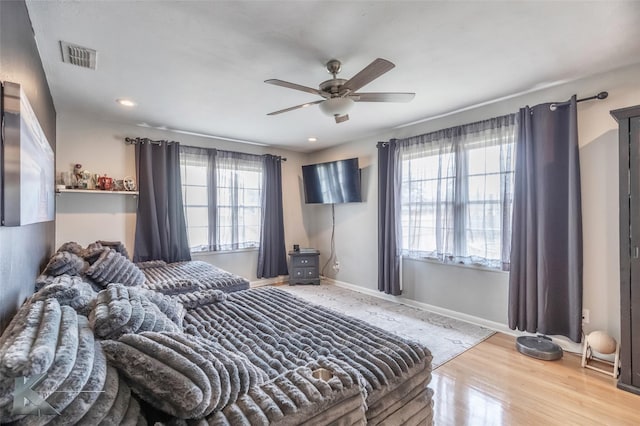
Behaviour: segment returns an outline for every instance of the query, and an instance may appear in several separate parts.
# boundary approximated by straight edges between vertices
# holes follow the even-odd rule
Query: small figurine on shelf
[[[82,173],[82,177],[83,187],[86,189],[95,189],[95,186],[92,181],[91,174],[88,170],[83,170]]]
[[[112,187],[113,179],[109,177],[105,174],[104,176],[99,177],[98,181],[99,183],[99,187],[101,190],[110,191],[112,190]]]
[[[73,186],[72,176],[71,176],[70,172],[61,172],[61,182],[65,187],[67,189],[71,189]]]
[[[126,177],[123,179],[124,189],[127,191],[136,191],[136,185],[135,180],[131,177]]]
[[[78,163],[77,162],[74,166],[73,171],[74,182],[73,187],[75,188],[82,189],[86,189],[86,182],[84,182],[83,177],[82,170],[82,165]]]

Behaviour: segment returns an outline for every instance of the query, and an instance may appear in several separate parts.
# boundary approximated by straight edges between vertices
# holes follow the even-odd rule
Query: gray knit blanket
[[[231,292],[248,289],[250,283],[244,278],[223,270],[205,262],[199,261],[177,262],[168,264],[161,261],[150,261],[136,264],[144,274],[146,279],[144,284],[146,288],[168,294],[189,292],[198,290],[217,289],[226,292]]]

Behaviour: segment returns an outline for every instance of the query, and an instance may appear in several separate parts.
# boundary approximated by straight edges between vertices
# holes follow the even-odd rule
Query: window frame
[[[264,167],[260,156],[201,148],[184,147],[180,168],[182,180],[183,204],[190,251],[195,254],[218,253],[258,249],[260,244],[262,205],[262,191]],[[190,225],[190,209],[207,208],[207,225]],[[207,196],[206,204],[187,202],[189,188],[205,188]],[[247,226],[241,222],[247,222],[247,210],[255,210],[251,215],[250,222],[255,222],[252,233],[254,238],[245,240],[247,234],[242,228]],[[201,229],[206,234],[205,244],[192,245],[192,233],[194,229]],[[200,167],[204,172],[204,177],[200,176],[198,180],[186,179],[187,167]],[[246,200],[251,198],[242,192],[259,190],[254,204],[245,205]],[[234,159],[231,164],[216,160],[221,152]],[[242,187],[241,181],[256,181],[258,186]],[[251,179],[241,177],[242,172],[258,173]],[[224,182],[220,182],[219,173],[227,173],[231,176]],[[229,196],[223,201],[220,192],[226,188]],[[230,219],[230,223],[220,224],[223,217]],[[226,227],[231,231],[224,234],[220,231]],[[228,209],[228,215],[224,216],[221,210]],[[210,188],[215,183],[215,189]],[[227,235],[231,235],[228,241]]]
[[[436,132],[404,141],[400,145],[399,166],[400,193],[398,204],[400,240],[399,250],[401,255],[412,258],[429,260],[441,263],[476,267],[493,270],[508,270],[503,251],[505,241],[511,237],[511,215],[513,210],[515,169],[515,139],[518,124],[515,118],[498,134],[487,133],[479,126],[479,132],[465,132],[464,126]],[[485,198],[470,197],[469,185],[473,178],[498,176],[497,197],[488,196],[485,188]],[[479,227],[471,221],[470,206],[484,206],[485,215],[487,206],[495,205],[498,212],[489,227]],[[420,174],[425,170],[418,170],[412,177],[412,163],[428,157],[443,157],[435,162],[424,162],[435,172]],[[484,173],[469,170],[470,159],[475,151],[486,159]],[[425,226],[415,220],[418,226],[412,227],[412,216],[423,214],[429,210],[426,222],[432,226]],[[501,147],[491,157],[498,169],[487,167],[488,151],[493,145]],[[484,254],[478,255],[477,245],[468,237],[475,233],[481,241]],[[417,196],[410,192],[415,187],[422,191]],[[419,187],[429,182],[436,182],[429,188]],[[506,214],[509,220],[508,227],[504,222]],[[453,178],[453,184],[442,183]],[[461,130],[462,138],[455,132]],[[444,169],[442,158],[447,161]],[[428,239],[428,244],[423,244],[424,239]],[[470,127],[481,123],[472,123]],[[488,238],[488,234],[497,235]]]

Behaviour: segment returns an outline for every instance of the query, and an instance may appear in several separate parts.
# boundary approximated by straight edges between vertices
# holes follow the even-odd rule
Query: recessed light
[[[130,107],[136,106],[136,104],[134,101],[127,99],[117,99],[116,102],[121,105],[123,106]]]
[[[317,140],[317,138],[313,137],[309,137],[308,140],[308,142],[316,142]]]

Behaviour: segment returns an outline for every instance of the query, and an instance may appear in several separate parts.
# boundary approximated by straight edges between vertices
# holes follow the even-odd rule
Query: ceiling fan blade
[[[334,116],[335,118],[336,123],[341,123],[346,121],[349,120],[349,116],[350,115],[346,114],[341,116],[336,115]]]
[[[382,75],[395,67],[395,65],[389,61],[381,58],[378,58],[346,82],[342,87],[341,91],[342,93],[349,92],[353,92],[359,89]]]
[[[325,97],[325,98],[330,96],[330,94],[325,93],[313,88],[296,84],[294,83],[284,81],[277,79],[270,79],[265,81],[265,83],[292,89],[314,94]]]
[[[353,93],[347,97],[352,99],[356,102],[409,102],[415,97],[415,93],[387,92],[382,92],[378,93],[374,92],[366,92],[362,93]]]
[[[319,100],[317,101],[311,102],[295,106],[280,110],[269,113],[266,115],[275,115],[291,111],[297,109],[303,108],[316,104],[318,104],[325,101],[323,100]]]

